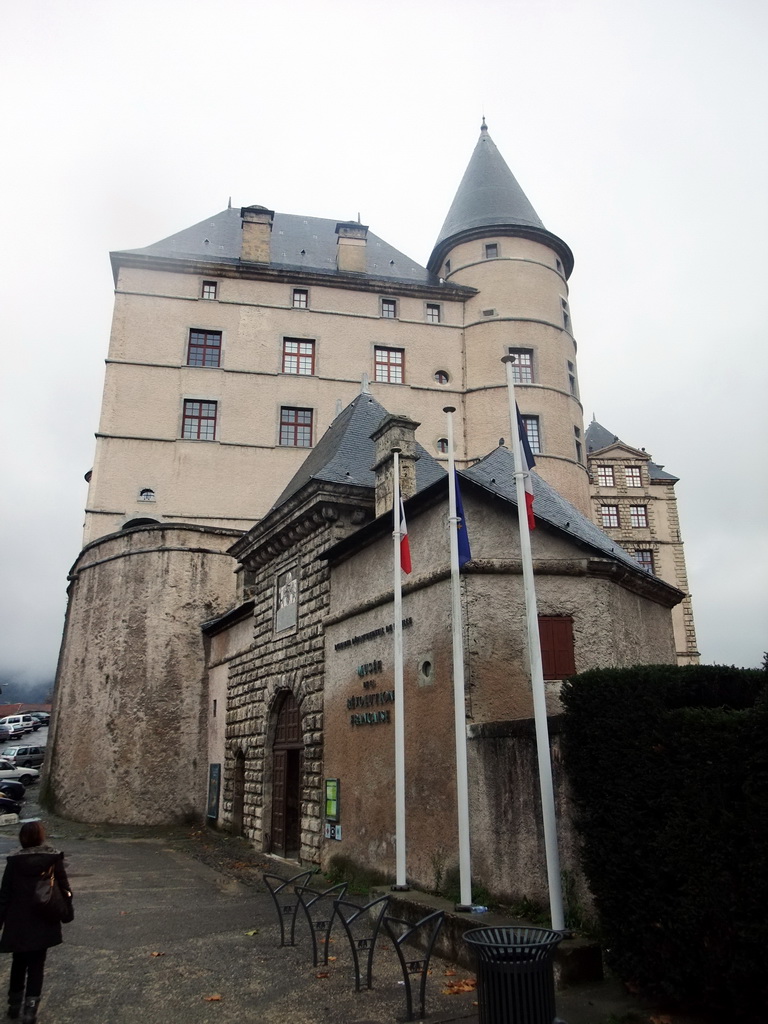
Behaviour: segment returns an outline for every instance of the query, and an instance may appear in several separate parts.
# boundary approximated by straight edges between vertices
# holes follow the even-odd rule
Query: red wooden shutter
[[[539,616],[539,627],[544,679],[562,679],[575,673],[574,643],[573,636],[573,619],[568,616]]]

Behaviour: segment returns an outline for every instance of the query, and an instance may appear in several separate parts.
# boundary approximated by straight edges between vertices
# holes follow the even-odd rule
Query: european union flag
[[[459,569],[471,559],[471,552],[462,500],[460,491],[458,474],[454,470],[455,480],[456,504],[456,511],[458,519],[457,527],[458,545],[458,555]]]

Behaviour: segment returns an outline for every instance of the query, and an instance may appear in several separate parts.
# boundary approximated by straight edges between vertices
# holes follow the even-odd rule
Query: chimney
[[[401,495],[404,500],[412,496],[416,490],[415,464],[419,457],[416,450],[415,431],[420,424],[406,416],[389,414],[371,436],[375,446],[375,462],[373,467],[375,474],[375,512],[377,517],[392,509],[394,500],[393,457],[392,452],[393,448],[400,449],[400,487]]]
[[[336,227],[337,241],[337,269],[344,272],[364,273],[366,269],[366,251],[368,227],[355,221],[338,223]]]
[[[262,206],[241,207],[242,231],[241,260],[263,263],[270,263],[270,238],[274,212]]]

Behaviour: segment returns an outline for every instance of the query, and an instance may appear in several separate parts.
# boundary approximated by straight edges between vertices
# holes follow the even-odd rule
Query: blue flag
[[[460,568],[472,559],[462,500],[460,491],[458,474],[454,471],[456,498],[456,509],[458,520],[457,528],[458,544],[458,559]]]

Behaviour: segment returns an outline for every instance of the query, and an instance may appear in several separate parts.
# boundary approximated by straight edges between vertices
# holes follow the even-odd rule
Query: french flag
[[[524,483],[528,525],[531,530],[535,528],[535,519],[533,511],[533,504],[534,500],[532,480],[530,472],[535,465],[535,460],[528,439],[527,431],[519,409],[516,404],[517,419],[521,453],[522,468],[525,474]]]
[[[401,536],[400,545],[400,556],[401,568],[406,574],[410,574],[412,570],[411,556],[403,500],[401,497],[400,502],[400,518],[399,531]]]

